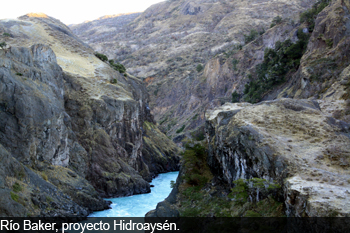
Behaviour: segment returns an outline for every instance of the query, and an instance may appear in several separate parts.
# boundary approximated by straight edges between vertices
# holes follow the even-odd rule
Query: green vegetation
[[[196,135],[195,136],[195,140],[197,141],[201,141],[205,139],[205,135],[204,132],[201,132]]]
[[[112,80],[111,81],[112,84],[117,84],[117,79],[114,79]]]
[[[10,34],[5,32],[4,34],[3,32],[3,36],[6,37],[11,37],[11,35]]]
[[[195,141],[203,141],[205,139],[205,135],[204,128],[199,128],[194,131],[190,133],[192,134],[191,135]]]
[[[22,191],[22,189],[21,185],[17,182],[15,182],[15,183],[12,187],[13,191],[17,193],[18,192]]]
[[[168,116],[164,118],[159,122],[159,125],[161,125],[168,120]]]
[[[306,22],[308,25],[309,31],[312,32],[315,26],[315,21],[317,17],[318,14],[327,6],[328,6],[331,1],[332,0],[321,0],[314,4],[312,8],[300,14],[300,23],[302,23]]]
[[[18,72],[17,71],[16,75],[21,76],[23,76],[23,74]]]
[[[183,159],[183,163],[186,168],[186,171],[183,178],[185,179],[187,184],[195,189],[186,192],[199,191],[203,187],[212,176],[209,168],[206,161],[207,155],[206,148],[199,143],[192,145],[185,145],[186,150],[182,153]]]
[[[333,47],[333,40],[331,39],[326,39],[325,41],[328,47],[331,48]]]
[[[273,199],[280,194],[281,187],[277,184],[268,181],[264,179],[256,178],[247,180],[241,179],[234,181],[235,186],[232,188],[232,192],[227,196],[223,195],[223,191],[220,187],[207,184],[212,180],[213,176],[207,164],[207,150],[205,145],[197,144],[191,145],[187,144],[182,159],[182,165],[185,172],[181,178],[185,181],[179,185],[179,195],[180,204],[179,211],[181,217],[203,217],[207,216],[224,217],[240,217],[247,216],[280,217],[284,216],[283,204]],[[257,196],[262,198],[257,200]]]
[[[46,181],[48,181],[48,177],[45,173],[41,173],[42,178]]]
[[[246,44],[247,44],[252,41],[256,39],[259,35],[258,31],[257,31],[254,29],[252,29],[249,34],[250,35],[244,35],[244,39]]]
[[[274,17],[270,26],[270,28],[274,27],[276,25],[280,24],[282,21],[282,17],[280,16],[276,16],[275,19]]]
[[[309,38],[309,34],[302,33],[302,29],[299,29],[297,35],[299,40],[293,44],[290,39],[283,42],[276,42],[275,49],[271,49],[267,48],[264,55],[264,61],[256,67],[256,71],[257,75],[257,79],[254,80],[252,75],[248,75],[249,83],[245,84],[244,95],[245,93],[244,100],[251,103],[255,103],[261,100],[263,95],[274,87],[286,81],[285,76],[290,72],[297,69],[300,64],[300,60],[306,49]]]
[[[113,60],[109,60],[109,62],[113,69],[117,70],[118,71],[123,74],[124,73],[125,75],[126,69],[122,64],[118,63],[114,63],[114,62]]]
[[[169,130],[174,126],[178,123],[177,122],[176,119],[172,119],[169,123],[167,127],[168,131]]]
[[[176,183],[174,182],[176,181],[172,180],[170,182],[170,187],[173,189],[174,188]]]
[[[100,60],[104,62],[107,61],[108,61],[108,57],[106,55],[99,53],[95,53],[95,56],[100,59]]]
[[[11,197],[14,201],[18,202],[19,201],[19,197],[16,193],[12,192],[10,192]]]
[[[196,69],[198,73],[202,71],[204,68],[202,64],[198,64],[196,68]]]
[[[234,91],[232,94],[232,101],[230,102],[234,103],[239,102],[240,98],[240,95],[236,92],[238,91]]]
[[[234,59],[232,60],[233,70],[237,70],[237,64],[240,62],[236,59]]]
[[[107,56],[103,54],[99,53],[95,53],[95,56],[101,60],[101,61],[106,62],[108,61],[111,67],[116,70],[120,72],[118,73],[124,74],[125,77],[127,77],[126,73],[126,69],[122,64],[118,63],[114,63],[114,60],[109,60]]]
[[[6,42],[1,42],[0,45],[1,49],[3,49],[7,46]]]
[[[233,55],[237,53],[237,51],[241,50],[243,47],[244,46],[240,44],[236,44],[232,46],[230,51],[229,49],[227,52],[223,52],[223,53],[226,57],[227,58],[228,58]]]
[[[272,183],[267,181],[267,180],[259,178],[254,178],[246,180],[244,179],[239,179],[234,181],[233,184],[236,186],[230,190],[232,191],[229,196],[235,200],[233,201],[237,204],[242,205],[248,202],[248,197],[255,197],[259,194],[258,193],[265,197],[278,192],[278,191],[282,187],[278,184]],[[253,198],[253,202],[257,201]]]
[[[176,131],[177,134],[181,133],[185,128],[187,126],[183,125],[181,128]]]

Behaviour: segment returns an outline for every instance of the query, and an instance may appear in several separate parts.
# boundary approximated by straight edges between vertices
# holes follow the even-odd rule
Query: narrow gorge
[[[102,198],[121,197],[150,192],[150,181],[159,173],[180,170],[178,178],[170,195],[145,215],[152,217],[350,217],[350,212],[350,18],[350,4],[348,0],[248,0],[168,0],[151,6],[145,12],[101,17],[96,20],[68,26],[45,14],[27,14],[16,20],[0,20],[0,36],[6,45],[0,51],[0,151],[0,193],[0,216],[88,216],[91,212],[106,209],[109,203]]]
[[[7,47],[1,50],[0,115],[2,124],[0,129],[1,157],[1,201],[0,216],[86,216],[93,211],[107,209],[109,204],[101,197],[117,197],[150,192],[149,181],[159,173],[178,170],[179,148],[157,129],[148,106],[149,97],[142,81],[128,74],[123,75],[95,56],[93,50],[73,35],[69,28],[55,19],[42,14],[30,14],[15,20],[0,20],[0,33],[6,41]]]

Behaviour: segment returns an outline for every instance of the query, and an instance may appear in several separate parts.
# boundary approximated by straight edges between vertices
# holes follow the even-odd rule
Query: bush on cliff
[[[113,69],[118,71],[125,76],[126,70],[126,69],[123,64],[118,63],[114,63],[114,60],[109,60],[107,56],[103,54],[99,53],[95,53],[95,56],[101,60],[101,61],[106,62],[108,61],[110,65]]]
[[[302,23],[306,22],[308,25],[309,31],[312,32],[315,26],[315,21],[317,17],[317,16],[324,8],[328,6],[331,1],[332,0],[321,0],[314,4],[312,8],[300,14],[300,23]]]
[[[126,72],[126,69],[122,64],[118,63],[114,63],[114,62],[113,60],[109,60],[109,62],[112,67],[113,68],[123,74],[124,73]]]
[[[196,68],[197,72],[200,73],[204,68],[202,64],[198,64]]]
[[[211,172],[210,174],[209,168],[206,161],[207,155],[206,148],[204,147],[200,144],[197,144],[193,145],[186,145],[186,149],[183,153],[183,163],[186,169],[185,173],[184,178],[189,185],[194,187],[198,190],[202,188],[207,182],[211,177]]]
[[[100,60],[106,62],[104,61],[108,61],[108,57],[106,55],[99,53],[95,53],[95,56],[100,59]]]
[[[274,49],[268,48],[265,51],[264,57],[264,61],[257,66],[256,70],[257,78],[254,80],[252,75],[248,75],[249,82],[245,85],[244,94],[244,100],[251,103],[255,103],[261,100],[263,95],[274,87],[286,81],[286,76],[289,72],[296,71],[300,64],[300,60],[304,53],[306,49],[308,43],[309,37],[309,33],[303,33],[302,29],[299,29],[297,35],[299,40],[295,43],[292,43],[290,39],[283,42],[276,42]]]
[[[181,178],[184,182],[180,182],[178,199],[180,216],[185,217],[203,217],[207,216],[224,217],[260,216],[269,217],[280,217],[284,216],[283,203],[278,202],[274,197],[278,195],[279,186],[263,179],[255,178],[247,180],[240,179],[234,182],[235,186],[230,193],[226,187],[217,184],[212,186],[213,176],[207,163],[207,149],[205,144],[192,144],[185,145],[186,149],[183,154],[182,163],[184,174]],[[254,198],[253,202],[250,200]]]
[[[264,179],[258,178],[253,178],[251,179],[240,179],[233,181],[234,186],[231,190],[229,197],[233,198],[236,204],[242,205],[250,201],[254,203],[258,202],[263,199],[267,198],[269,196],[277,197],[278,193],[281,187],[278,183],[270,182]]]

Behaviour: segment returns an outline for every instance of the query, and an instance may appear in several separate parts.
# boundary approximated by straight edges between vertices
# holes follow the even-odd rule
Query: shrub
[[[118,63],[114,63],[114,62],[113,60],[109,60],[109,62],[112,68],[118,71],[123,74],[123,72],[125,77],[127,76],[125,76],[126,74],[126,69],[122,64]]]
[[[306,22],[308,25],[309,31],[312,32],[315,26],[315,19],[316,19],[318,14],[327,6],[328,6],[331,1],[332,0],[321,0],[314,4],[312,8],[300,14],[300,23],[302,23]]]
[[[244,179],[239,179],[234,181],[233,182],[234,186],[235,184],[234,188],[231,189],[231,192],[229,196],[234,198],[236,200],[234,200],[236,204],[243,204],[247,202],[248,200],[248,186]]]
[[[52,202],[53,201],[52,197],[48,196],[46,196],[46,200],[49,202]]]
[[[331,39],[326,39],[325,41],[328,47],[331,48],[333,47],[333,40]]]
[[[95,56],[100,59],[100,60],[106,62],[104,61],[108,61],[108,57],[106,55],[99,53],[95,53]]]
[[[4,34],[3,32],[3,36],[6,37],[11,37],[11,34],[5,32]]]
[[[283,42],[276,42],[275,49],[266,48],[264,56],[264,61],[256,67],[257,78],[253,79],[252,75],[248,75],[249,82],[245,85],[244,94],[244,100],[253,103],[260,101],[264,93],[270,90],[275,86],[285,82],[285,76],[289,71],[294,70],[298,68],[300,64],[300,60],[306,49],[309,38],[309,34],[303,33],[302,29],[298,29],[297,35],[299,40],[293,44],[290,39]]]
[[[254,29],[252,29],[249,34],[250,35],[244,35],[244,39],[246,44],[247,44],[252,41],[256,39],[259,35],[258,31],[257,31]]]
[[[170,187],[173,189],[174,188],[176,183],[174,182],[176,181],[172,180],[170,182]]]
[[[237,64],[240,62],[236,59],[234,59],[232,60],[233,70],[237,70]]]
[[[6,42],[1,42],[0,45],[1,49],[5,49],[3,48],[7,46]]]
[[[159,125],[161,125],[168,120],[168,116],[166,117],[159,122]]]
[[[240,95],[236,92],[238,91],[234,91],[232,94],[232,103],[234,103],[239,102],[240,98]]]
[[[197,141],[201,141],[205,139],[205,135],[204,132],[202,132],[198,133],[195,137],[196,142]]]
[[[273,182],[270,182],[264,179],[258,178],[254,178],[250,179],[240,179],[233,181],[234,186],[231,190],[229,197],[234,198],[234,202],[237,204],[242,205],[247,202],[250,198],[253,202],[258,201],[256,197],[259,199],[259,195],[262,195],[267,197],[271,195],[272,194],[273,195],[277,193],[277,191],[281,189],[280,185]]]
[[[48,181],[48,177],[45,173],[41,173],[42,178],[46,181]]]
[[[17,192],[15,193],[22,191],[22,188],[18,182],[14,182],[16,183],[12,186],[14,192]]]
[[[112,84],[117,84],[117,79],[114,79],[110,81]]]
[[[274,27],[276,25],[281,23],[282,21],[282,17],[280,16],[276,16],[275,19],[274,17],[270,26],[270,28]]]
[[[210,177],[208,176],[207,172],[209,169],[206,161],[207,155],[206,149],[201,145],[200,144],[196,144],[192,146],[189,145],[185,145],[186,150],[182,153],[183,157],[184,166],[186,170],[184,177],[188,184],[194,186],[197,191],[203,187],[206,184]]]
[[[201,65],[203,64],[198,64],[196,68],[196,69],[198,73],[200,72],[205,68]]]
[[[187,126],[183,125],[181,128],[176,131],[177,134],[181,133],[185,128]]]
[[[19,198],[19,197],[16,193],[12,192],[10,192],[10,195],[13,200],[17,202],[18,202]]]

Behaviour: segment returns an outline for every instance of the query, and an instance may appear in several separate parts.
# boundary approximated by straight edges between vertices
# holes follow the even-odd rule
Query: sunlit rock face
[[[286,207],[286,215],[291,216],[328,216],[336,213],[337,216],[349,216],[350,210],[348,204],[350,196],[348,191],[350,187],[349,183],[350,173],[348,172],[350,151],[349,124],[335,119],[324,114],[316,101],[306,100],[281,99],[273,101],[266,101],[254,105],[241,103],[237,104],[226,104],[219,108],[207,113],[206,130],[209,147],[209,153],[208,162],[213,173],[229,184],[238,179],[250,179],[256,177],[280,183],[283,188]]]

